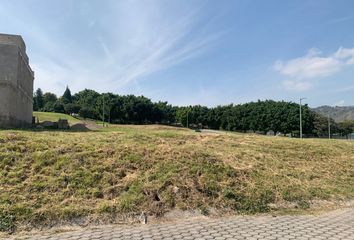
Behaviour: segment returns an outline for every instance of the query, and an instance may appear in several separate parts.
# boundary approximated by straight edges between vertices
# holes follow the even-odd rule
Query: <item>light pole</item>
[[[330,113],[328,113],[328,136],[330,140],[331,138],[331,126],[330,117]]]
[[[307,99],[305,98],[300,98],[300,137],[302,140],[303,135],[302,137],[302,100]]]
[[[103,127],[105,126],[104,119],[105,121],[104,117],[104,114],[105,110],[104,112],[105,104],[105,100],[103,95],[103,101],[102,114],[102,121]]]

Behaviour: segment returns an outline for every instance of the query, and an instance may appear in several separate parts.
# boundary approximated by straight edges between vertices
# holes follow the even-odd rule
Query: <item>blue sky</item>
[[[354,105],[354,1],[350,0],[292,0],[287,1],[277,0],[219,0],[215,1],[183,0],[96,0],[25,0],[0,0],[0,32],[22,35],[26,42],[29,57],[36,76],[35,87],[61,95],[68,84],[73,92],[88,88],[102,92],[143,95],[155,101],[164,100],[176,105],[200,104],[210,106],[232,103],[242,103],[259,99],[267,99],[297,101],[301,97],[306,97],[310,106],[329,105]]]

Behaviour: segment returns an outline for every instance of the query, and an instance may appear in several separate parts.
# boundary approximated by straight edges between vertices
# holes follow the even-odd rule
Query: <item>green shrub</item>
[[[1,210],[0,211],[0,231],[7,232],[13,232],[15,229],[15,219],[13,215],[8,214],[5,212]]]

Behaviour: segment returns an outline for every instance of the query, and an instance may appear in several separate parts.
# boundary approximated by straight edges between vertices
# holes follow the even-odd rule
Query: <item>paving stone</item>
[[[275,218],[270,216],[245,216],[197,221],[190,220],[183,222],[145,225],[126,226],[122,225],[111,226],[102,226],[94,228],[88,228],[76,231],[70,232],[52,234],[43,232],[42,234],[25,236],[13,236],[6,239],[12,240],[35,240],[39,239],[56,240],[74,240],[78,239],[83,240],[160,240],[217,240],[245,239],[252,240],[261,239],[268,240],[277,239],[302,240],[323,239],[338,240],[336,239],[354,240],[354,209],[344,209],[320,215],[312,216],[279,216]]]

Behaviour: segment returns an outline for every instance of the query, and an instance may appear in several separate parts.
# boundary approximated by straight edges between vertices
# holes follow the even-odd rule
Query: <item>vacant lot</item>
[[[310,207],[312,200],[349,200],[354,198],[354,142],[340,141],[278,138],[243,134],[234,134],[196,133],[190,130],[158,126],[117,126],[94,132],[62,132],[0,131],[0,230],[14,229],[15,225],[30,226],[41,224],[50,224],[84,218],[101,219],[108,219],[143,211],[159,216],[172,209],[199,209],[204,214],[211,212],[228,213],[255,213],[294,208],[305,209]]]

